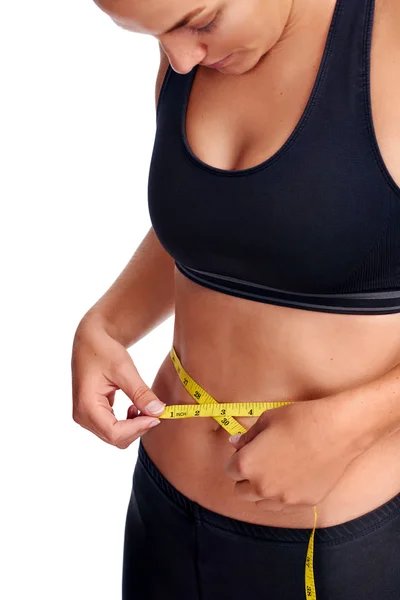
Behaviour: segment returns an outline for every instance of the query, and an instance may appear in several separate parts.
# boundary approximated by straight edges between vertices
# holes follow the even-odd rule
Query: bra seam
[[[177,267],[187,278],[191,279],[195,282],[199,282],[216,291],[223,290],[219,293],[231,293],[236,296],[246,299],[256,301],[260,300],[267,303],[285,307],[291,307],[305,310],[309,310],[325,312],[332,312],[344,314],[390,314],[400,311],[400,304],[382,307],[382,306],[375,307],[368,306],[364,307],[356,306],[342,306],[323,304],[312,304],[296,300],[283,300],[269,296],[262,296],[259,294],[253,294],[244,290],[239,291],[235,288],[219,285],[214,282],[210,282],[195,275],[191,272],[184,272],[180,267],[178,262]]]
[[[283,293],[289,296],[302,296],[306,298],[317,298],[328,299],[330,298],[371,300],[390,299],[400,299],[400,292],[396,291],[390,295],[390,291],[375,291],[335,293],[327,293],[325,294],[309,292],[311,293],[297,292],[276,288],[234,277],[193,268],[176,261],[178,266],[191,272],[199,273],[201,275],[207,275],[220,280],[225,280],[231,283],[237,283],[250,286],[259,289],[257,290],[263,289],[269,292]],[[385,225],[381,234],[382,237],[386,232],[387,226]],[[198,275],[197,276],[200,280],[202,278]],[[377,243],[381,241],[380,237]]]

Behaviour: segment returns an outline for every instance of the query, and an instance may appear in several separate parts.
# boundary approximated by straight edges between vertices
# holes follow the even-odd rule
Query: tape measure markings
[[[199,406],[194,404],[185,404],[167,405],[163,414],[159,415],[158,418],[173,419],[193,417],[237,416],[248,417],[260,416],[266,410],[277,408],[284,404],[291,404],[294,402],[286,402],[282,403],[276,402],[248,402],[234,403],[205,403]]]
[[[170,355],[181,381],[191,395],[200,405],[167,405],[163,414],[159,415],[159,419],[200,417],[205,416],[213,417],[226,430],[232,435],[239,433],[244,433],[248,431],[233,418],[232,413],[236,416],[249,416],[249,406],[253,412],[251,416],[259,416],[266,410],[280,407],[294,402],[261,402],[219,403],[198,384],[193,379],[185,370],[172,346]],[[309,539],[305,563],[305,592],[307,600],[316,600],[316,592],[313,567],[314,553],[314,538],[317,519],[317,513],[316,506],[314,506],[314,525]]]

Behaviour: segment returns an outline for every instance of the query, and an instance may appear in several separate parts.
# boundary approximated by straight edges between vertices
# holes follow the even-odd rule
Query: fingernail
[[[239,433],[239,434],[234,435],[229,437],[229,441],[233,443],[236,443],[240,438],[242,434]]]
[[[160,413],[164,410],[166,405],[157,400],[153,400],[146,406],[146,410],[154,414]]]
[[[151,428],[157,425],[162,421],[159,420],[154,420],[156,421],[152,421],[149,426],[149,428]]]

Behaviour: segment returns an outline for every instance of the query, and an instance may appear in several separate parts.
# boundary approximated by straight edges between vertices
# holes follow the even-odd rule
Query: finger
[[[117,385],[131,400],[140,411],[150,415],[159,415],[164,412],[166,404],[160,401],[151,389],[145,383],[140,376],[134,364],[129,355],[123,363],[118,366],[113,378],[113,383]]]
[[[137,417],[139,412],[137,408],[134,404],[133,404],[129,406],[127,412],[127,419]]]
[[[115,400],[116,389],[115,389],[109,394],[107,394],[108,401],[111,407],[113,407]]]
[[[266,410],[258,419],[253,426],[248,429],[245,433],[240,434],[236,441],[231,437],[229,440],[235,449],[239,449],[254,439],[260,432],[265,430],[266,426],[266,422],[268,418]]]
[[[237,481],[234,486],[234,492],[241,500],[252,501],[259,501],[264,499],[260,494],[256,492],[255,485],[248,480],[246,478],[245,480]]]
[[[234,452],[226,461],[224,465],[224,471],[232,480],[239,482],[245,480],[253,480],[260,475],[259,470],[260,472],[259,460],[254,465],[253,448],[243,447]],[[264,460],[264,468],[267,469],[267,466]],[[257,442],[253,442],[257,445]]]
[[[126,448],[136,439],[148,431],[153,422],[159,423],[159,420],[153,417],[143,416],[118,421],[113,413],[106,398],[99,396],[97,401],[86,414],[93,432],[107,442],[120,448]]]
[[[224,471],[229,477],[235,481],[240,482],[245,480],[254,479],[254,470],[251,466],[249,462],[251,459],[251,455],[249,456],[249,448],[242,448],[233,453],[228,460],[224,463]]]
[[[281,501],[262,497],[257,492],[254,484],[253,484],[248,480],[243,480],[235,483],[234,490],[235,494],[242,500],[255,502],[257,507],[267,511],[277,512],[294,513],[309,507],[311,506],[304,504],[288,504]]]
[[[160,421],[153,418],[139,416],[133,419],[117,421],[114,426],[115,430],[115,436],[111,442],[113,445],[121,449],[125,449],[134,441],[145,434],[154,426],[160,425]]]
[[[237,453],[235,453],[228,459],[224,465],[224,471],[229,477],[235,481],[241,481],[245,479],[244,475],[243,470],[240,466]]]

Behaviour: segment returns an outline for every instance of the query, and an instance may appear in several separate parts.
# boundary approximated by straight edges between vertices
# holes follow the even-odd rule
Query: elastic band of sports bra
[[[212,279],[212,286],[225,291],[230,291],[236,294],[239,293],[246,297],[261,299],[265,301],[277,302],[281,301],[284,305],[294,305],[317,310],[323,308],[330,309],[338,312],[342,310],[347,311],[352,308],[358,312],[370,312],[395,311],[400,310],[400,291],[363,292],[357,293],[333,294],[319,294],[295,293],[232,277],[222,275],[187,267],[176,261],[177,268],[187,277],[207,285]],[[245,289],[250,287],[266,293],[260,294],[250,292]],[[235,283],[235,288],[231,288],[223,283],[224,281]],[[341,304],[341,300],[345,300],[345,304]],[[388,307],[388,300],[392,301]],[[244,289],[239,289],[241,284]],[[205,275],[208,279],[200,276]]]

